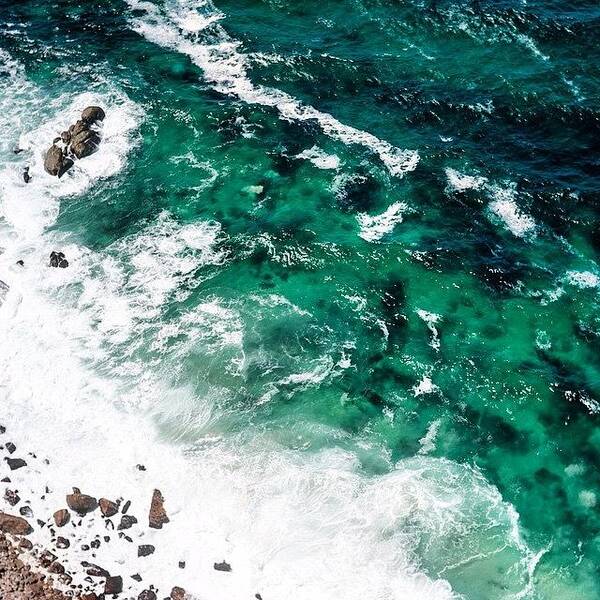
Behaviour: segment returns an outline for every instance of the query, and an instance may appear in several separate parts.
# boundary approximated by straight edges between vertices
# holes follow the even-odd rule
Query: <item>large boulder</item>
[[[91,124],[99,121],[103,121],[105,117],[105,111],[101,107],[95,106],[89,106],[82,111],[81,118],[84,121]]]
[[[149,528],[161,529],[163,525],[170,521],[164,508],[164,498],[159,489],[155,489],[153,493],[149,514]]]
[[[97,151],[100,141],[100,137],[98,133],[90,129],[86,129],[72,136],[71,142],[69,148],[73,155],[80,159],[87,157]]]
[[[89,131],[89,124],[82,120],[77,120],[76,123],[70,126],[68,131],[66,133],[70,140],[75,136],[84,131]]]
[[[5,513],[0,511],[0,530],[1,532],[19,536],[24,535],[29,535],[33,530],[28,521],[21,517]]]
[[[53,144],[46,153],[44,161],[44,167],[47,173],[53,176],[58,176],[59,178],[73,165],[73,161],[66,156],[62,148],[54,144]]]

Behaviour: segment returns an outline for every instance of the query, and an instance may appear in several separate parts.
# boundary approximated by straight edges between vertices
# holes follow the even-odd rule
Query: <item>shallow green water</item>
[[[533,554],[544,549],[525,597],[585,599],[600,597],[599,429],[600,395],[598,230],[600,110],[600,11],[594,2],[407,2],[342,0],[337,2],[221,1],[214,6],[195,2],[0,2],[0,47],[23,66],[27,78],[48,102],[16,107],[18,119],[2,128],[1,160],[17,169],[22,159],[11,152],[19,136],[53,117],[69,97],[88,90],[105,98],[129,98],[140,116],[125,167],[81,194],[65,197],[46,235],[87,249],[120,268],[122,276],[110,291],[129,306],[127,322],[108,318],[119,310],[103,307],[85,285],[106,272],[106,262],[92,263],[85,275],[58,287],[59,298],[88,316],[102,360],[88,359],[109,379],[140,363],[174,389],[186,389],[192,401],[174,405],[172,395],[163,395],[146,411],[167,439],[191,446],[216,432],[242,440],[266,434],[284,447],[306,455],[336,446],[355,453],[365,478],[385,474],[396,461],[426,455],[476,467],[520,516],[521,535]],[[517,597],[524,586],[511,580],[516,548],[502,549],[491,525],[474,549],[416,546],[417,563],[429,576],[446,578],[455,592],[471,599]],[[397,174],[368,143],[349,143],[319,118],[291,119],[280,105],[291,98],[418,157]],[[201,223],[215,233],[209,257],[178,230]],[[463,544],[485,515],[474,507],[456,544]],[[162,272],[166,283],[148,280]],[[288,94],[275,100],[271,88]]]

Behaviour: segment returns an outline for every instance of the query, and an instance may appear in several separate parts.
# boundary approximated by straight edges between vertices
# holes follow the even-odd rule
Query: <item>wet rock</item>
[[[149,528],[161,529],[164,524],[169,523],[169,519],[164,508],[164,498],[159,489],[155,489],[153,493],[149,514]]]
[[[20,498],[16,490],[12,490],[6,489],[5,491],[4,498],[9,505],[14,506],[19,503],[20,499]]]
[[[104,593],[108,595],[116,594],[120,594],[123,589],[123,581],[121,576],[111,576],[107,577],[104,588]]]
[[[11,482],[10,477],[5,477],[0,480],[0,481],[4,483],[9,483]]]
[[[14,148],[13,151],[14,154],[17,155],[23,152],[25,150],[21,148],[16,147],[18,148]]]
[[[98,150],[100,141],[100,137],[98,133],[90,129],[86,129],[72,136],[69,148],[73,155],[79,159],[81,159],[89,156]]]
[[[137,464],[136,467],[139,471],[146,471],[146,467],[145,466],[141,464]]]
[[[128,511],[131,505],[131,501],[127,500],[129,501],[126,501],[123,507],[122,512],[124,514],[126,514]]]
[[[69,522],[70,518],[70,512],[66,509],[60,509],[54,513],[53,517],[55,523],[57,527],[63,527]]]
[[[59,549],[65,549],[70,547],[70,541],[67,539],[63,537],[59,536],[56,541],[56,547]]]
[[[99,122],[103,121],[105,117],[105,111],[101,107],[95,106],[89,106],[82,111],[81,118],[84,122],[88,123],[92,123]]]
[[[0,531],[4,533],[8,533],[12,535],[29,535],[33,530],[30,524],[24,518],[17,516],[8,514],[0,511]]]
[[[27,466],[27,464],[25,460],[19,458],[15,459],[11,458],[5,458],[5,460],[8,464],[9,468],[12,470],[16,470],[21,468],[25,466]]]
[[[139,582],[143,581],[141,575],[137,574],[133,574],[135,575],[131,575],[131,577],[134,581]]]
[[[100,540],[93,540],[90,544],[91,548],[93,549],[97,549],[99,548],[101,544]]]
[[[44,568],[48,568],[57,558],[54,554],[49,551],[44,551],[40,557],[40,563]]]
[[[19,513],[23,516],[29,518],[33,518],[34,516],[33,511],[30,506],[23,506],[19,509]]]
[[[5,446],[6,450],[10,453],[8,454],[12,454],[16,451],[16,447],[14,443],[10,442],[9,442],[5,444]]]
[[[86,570],[86,574],[92,577],[102,577],[107,578],[111,575],[108,571],[97,565],[86,561],[82,561],[81,564]]]
[[[138,557],[145,557],[150,555],[154,553],[155,549],[155,546],[151,545],[141,545],[139,546],[138,547]]]
[[[57,561],[52,563],[48,569],[49,572],[55,574],[63,574],[65,571],[65,567],[59,562]]]
[[[4,434],[6,431],[6,427],[2,425],[0,425],[0,434]]]
[[[23,179],[25,183],[29,183],[31,180],[31,176],[29,172],[29,167],[25,167],[24,171],[23,172]]]
[[[71,133],[68,131],[63,131],[61,134],[61,141],[66,144],[67,144],[70,142],[71,138]]]
[[[50,266],[57,268],[67,268],[69,265],[69,263],[65,256],[63,252],[52,251],[50,255]]]
[[[29,540],[25,538],[22,538],[19,543],[19,548],[23,549],[24,550],[29,551],[33,549],[33,543]]]
[[[20,259],[16,261],[16,264],[19,266],[24,267],[24,261]]]
[[[156,594],[154,591],[150,590],[143,590],[138,596],[138,600],[156,600],[157,598]]]
[[[73,488],[75,493],[66,496],[66,501],[69,508],[80,515],[84,515],[95,510],[98,505],[97,500],[91,496],[80,493],[77,488]]]
[[[179,560],[178,565],[180,569],[185,569],[186,566],[186,562],[184,561],[180,561]]]
[[[99,503],[100,511],[104,517],[109,518],[117,514],[118,510],[118,506],[116,503],[109,500],[105,498],[100,498]]]
[[[71,125],[67,133],[70,137],[71,141],[76,135],[89,130],[89,124],[82,120],[78,120],[75,124]]]
[[[219,563],[214,563],[214,569],[218,571],[227,572],[231,572],[232,570],[231,566],[225,561],[223,561]]]
[[[59,178],[73,166],[73,161],[65,155],[63,149],[57,145],[53,144],[47,152],[44,161],[44,167],[47,173],[53,176],[58,176]]]
[[[121,519],[121,521],[117,528],[118,531],[123,530],[130,529],[133,525],[137,523],[138,521],[136,517],[132,515],[123,515]]]

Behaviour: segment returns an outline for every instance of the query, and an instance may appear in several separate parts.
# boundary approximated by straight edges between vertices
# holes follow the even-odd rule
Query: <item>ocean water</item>
[[[600,597],[600,267],[600,7],[593,1],[309,0],[126,0],[82,1],[0,0],[0,281],[0,394],[0,420],[19,443],[49,458],[51,465],[15,475],[34,490],[49,483],[57,494],[75,484],[89,493],[128,497],[141,514],[154,487],[162,488],[172,523],[144,537],[158,548],[140,567],[133,546],[121,541],[99,549],[99,562],[126,575],[139,570],[166,593],[176,583],[205,600],[277,599],[316,600],[507,599],[589,600]],[[88,104],[100,104],[106,111],[101,148],[58,181],[43,172],[43,152]],[[48,268],[52,250],[66,253],[69,269]],[[217,573],[212,564],[226,558],[233,573]],[[63,559],[78,565],[77,547]],[[22,181],[23,167],[30,166],[31,183]],[[129,594],[141,588],[126,578]]]

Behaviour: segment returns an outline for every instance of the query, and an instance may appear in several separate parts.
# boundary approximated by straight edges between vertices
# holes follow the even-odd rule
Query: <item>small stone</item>
[[[29,183],[31,180],[31,176],[29,172],[29,167],[25,167],[24,171],[23,172],[23,179],[25,183]]]
[[[219,563],[214,563],[214,569],[218,571],[227,572],[231,572],[232,570],[231,566],[225,561],[223,561]]]
[[[20,259],[16,261],[16,264],[21,267],[24,267],[24,263],[25,264],[23,260],[21,259]]]
[[[179,561],[178,565],[180,569],[185,569],[186,565],[186,562],[184,561]]]
[[[59,580],[62,584],[67,586],[71,584],[73,580],[71,576],[67,574],[61,574],[59,578]]]
[[[142,580],[142,579],[141,575],[137,574],[133,574],[135,575],[131,575],[131,578],[137,582],[141,582]]]
[[[99,503],[100,511],[104,517],[109,518],[115,515],[118,511],[118,505],[114,502],[111,501],[105,498],[100,498]]]
[[[173,586],[170,596],[171,600],[185,600],[185,595],[186,593],[184,589],[180,587],[175,586],[174,588]]]
[[[67,268],[69,265],[69,263],[65,256],[64,252],[59,252],[53,251],[50,255],[50,266],[57,268]]]
[[[138,596],[138,600],[155,600],[158,598],[157,597],[154,591],[150,590],[143,590]]]
[[[135,524],[138,522],[136,517],[132,515],[123,515],[121,519],[121,521],[117,528],[117,530],[124,530],[129,529]]]
[[[20,499],[20,497],[17,492],[16,490],[12,490],[6,489],[5,491],[4,498],[8,504],[14,507],[15,505],[19,503]]]
[[[63,527],[69,522],[70,518],[70,512],[66,509],[61,509],[56,511],[53,516],[55,523],[57,527]]]
[[[60,549],[65,549],[70,547],[70,541],[67,539],[63,537],[59,536],[56,541],[56,547]]]
[[[5,460],[8,464],[9,468],[14,471],[15,470],[22,468],[22,467],[27,466],[27,464],[25,460],[19,458],[15,459],[11,458],[5,458]]]
[[[11,481],[9,477],[5,477],[0,480],[0,481],[4,483],[10,483]]]
[[[25,550],[32,550],[33,546],[33,543],[29,540],[25,538],[22,538],[19,543],[19,547]]]
[[[86,561],[82,561],[81,564],[86,570],[86,574],[92,577],[104,577],[106,578],[110,576],[109,572],[96,564],[90,563]]]
[[[5,444],[5,446],[6,450],[10,453],[8,454],[12,454],[16,451],[16,447],[14,443],[10,442],[9,442]]]
[[[91,548],[96,549],[98,549],[99,548],[101,544],[100,540],[93,540],[90,544]]]
[[[108,595],[116,594],[120,594],[123,589],[123,581],[121,576],[111,576],[107,577],[104,588],[104,593]]]
[[[33,518],[34,516],[31,507],[27,506],[23,506],[19,509],[19,513],[23,516],[29,518]]]
[[[69,508],[80,515],[84,515],[95,510],[98,504],[95,498],[88,495],[82,494],[79,492],[78,488],[74,488],[74,493],[66,496],[66,501]]]
[[[54,574],[62,574],[65,572],[65,568],[61,563],[57,562],[53,562],[48,569],[48,571]]]
[[[138,547],[138,557],[145,557],[150,555],[154,553],[155,549],[155,546],[151,545],[141,545],[139,546]]]
[[[49,551],[45,550],[40,557],[40,564],[45,568],[49,567],[56,559],[57,558],[54,554]]]
[[[131,505],[131,501],[127,500],[129,501],[126,501],[123,507],[122,512],[124,514],[126,514],[128,511]]]
[[[159,489],[155,489],[153,493],[149,514],[149,528],[161,529],[164,524],[169,523],[169,519],[164,508],[164,498]]]

